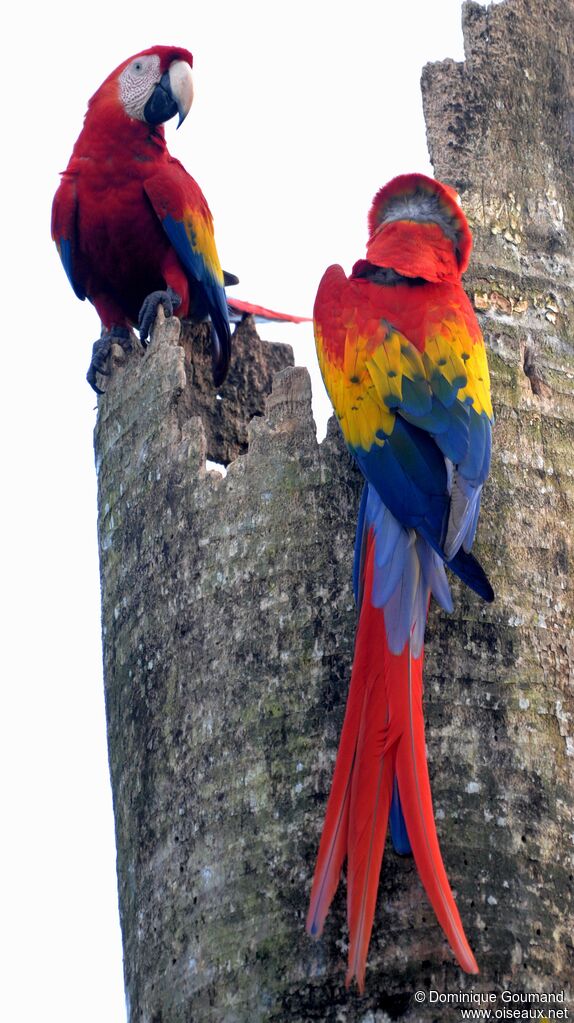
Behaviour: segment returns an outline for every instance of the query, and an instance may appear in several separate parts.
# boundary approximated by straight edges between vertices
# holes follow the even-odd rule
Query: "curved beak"
[[[173,62],[168,71],[163,74],[159,82],[155,87],[144,108],[144,116],[147,123],[156,126],[164,123],[179,113],[178,128],[187,115],[191,106],[193,98],[193,86],[191,68],[187,62],[179,60]]]
[[[168,73],[171,91],[174,100],[177,106],[177,110],[179,114],[178,129],[183,122],[191,107],[194,95],[191,68],[187,62],[182,60],[172,62]]]

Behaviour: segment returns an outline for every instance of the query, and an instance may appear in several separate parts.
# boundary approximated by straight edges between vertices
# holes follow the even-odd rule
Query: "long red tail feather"
[[[364,634],[369,624],[365,615],[361,612],[355,646],[355,655],[345,716],[317,859],[306,926],[311,936],[317,937],[321,935],[325,918],[338,885],[342,866],[347,854],[349,810],[352,778],[354,771],[363,706],[368,683],[369,645]]]
[[[423,654],[418,658],[413,658],[408,645],[398,659],[388,652],[389,661],[401,661],[400,665],[393,665],[391,670],[400,677],[400,686],[393,688],[391,715],[395,714],[400,723],[401,737],[397,745],[396,770],[402,810],[419,875],[441,926],[461,967],[468,973],[479,973],[478,966],[466,938],[458,910],[454,901],[442,859],[436,830],[426,756],[422,699],[422,678]]]
[[[471,974],[479,971],[468,943],[444,868],[435,827],[425,748],[422,690],[423,652],[413,658],[408,642],[400,655],[391,654],[387,642],[383,610],[374,607],[371,598],[374,564],[373,534],[369,533],[364,565],[364,585],[348,702],[314,878],[306,927],[311,935],[319,938],[347,856],[349,945],[347,984],[356,976],[359,989],[363,991],[367,954],[373,923],[395,773],[398,781],[401,804],[418,872],[439,921],[462,968]]]
[[[260,320],[268,321],[291,322],[296,323],[311,322],[310,317],[302,317],[280,312],[255,304],[226,295],[231,314],[236,314],[239,318],[243,315],[251,315]]]
[[[347,893],[347,910],[350,940],[346,981],[348,986],[356,975],[359,990],[363,991],[367,955],[373,923],[392,795],[394,772],[394,750],[386,748],[385,737],[388,721],[388,705],[386,697],[382,657],[378,669],[370,672],[368,689],[364,702],[351,788],[348,836]],[[376,622],[376,616],[382,614],[373,608],[365,608],[365,615]]]

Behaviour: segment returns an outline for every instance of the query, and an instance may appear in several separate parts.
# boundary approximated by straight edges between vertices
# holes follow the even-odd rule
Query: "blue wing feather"
[[[86,294],[84,290],[77,282],[74,277],[73,262],[73,252],[71,240],[66,239],[60,239],[57,244],[58,251],[64,268],[69,281],[77,297],[81,300],[85,300]]]
[[[52,209],[52,238],[56,245],[63,266],[69,281],[77,297],[83,301],[86,297],[86,292],[78,280],[78,269],[74,266],[75,260],[75,249],[77,234],[77,199],[75,178],[73,174],[65,173],[54,198]]]
[[[467,480],[476,485],[484,483],[489,470],[491,442],[491,424],[485,413],[478,414],[471,406],[469,410],[469,440],[465,456],[456,463],[459,473]]]
[[[402,381],[402,399],[400,405],[400,409],[412,416],[418,419],[427,414],[431,413],[433,405],[433,396],[427,380],[411,380],[405,375]]]
[[[193,311],[198,320],[209,314],[221,343],[230,345],[230,330],[227,304],[224,287],[213,275],[201,252],[193,249],[190,243],[185,224],[177,220],[171,215],[167,215],[162,221],[162,225],[184,268],[199,287],[199,295],[196,288],[196,301]]]

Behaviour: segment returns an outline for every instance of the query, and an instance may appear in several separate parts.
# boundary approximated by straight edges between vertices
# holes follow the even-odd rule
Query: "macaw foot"
[[[96,393],[100,395],[104,393],[97,385],[97,374],[104,376],[110,376],[106,365],[113,343],[117,343],[127,352],[132,351],[130,332],[128,328],[116,326],[109,330],[103,330],[101,336],[93,345],[91,362],[86,377],[87,381]]]
[[[181,298],[170,286],[164,291],[159,290],[153,292],[146,297],[139,313],[139,326],[140,342],[146,347],[149,343],[151,330],[155,321],[158,306],[163,304],[166,318],[172,317],[174,311],[181,303]]]

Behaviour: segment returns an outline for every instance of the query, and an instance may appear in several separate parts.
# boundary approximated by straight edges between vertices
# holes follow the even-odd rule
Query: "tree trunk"
[[[492,474],[485,495],[477,550],[498,594],[490,608],[455,583],[455,613],[431,612],[427,643],[425,703],[430,768],[441,847],[465,927],[483,972],[473,979],[457,969],[410,861],[386,850],[364,997],[344,988],[346,928],[343,884],[318,944],[303,934],[308,893],[346,699],[356,619],[351,590],[352,547],[360,481],[332,420],[324,443],[316,443],[307,371],[283,367],[261,412],[271,375],[290,361],[289,349],[257,343],[249,320],[238,329],[236,367],[218,402],[206,381],[205,328],[187,328],[182,342],[178,320],[159,320],[148,355],[117,358],[107,394],[100,400],[96,431],[106,704],[118,855],[118,879],[130,1023],[330,1023],[461,1020],[460,1008],[430,993],[493,992],[492,1011],[525,1006],[502,995],[566,990],[566,1009],[573,979],[573,792],[574,752],[572,533],[574,528],[574,366],[571,280],[574,212],[572,194],[573,20],[571,3],[508,0],[496,6],[463,5],[466,63],[445,62],[424,68],[423,93],[431,154],[437,176],[458,188],[475,236],[475,253],[466,280],[488,343],[496,418]],[[205,454],[230,466],[225,477],[205,470]]]

